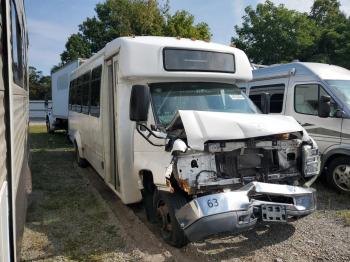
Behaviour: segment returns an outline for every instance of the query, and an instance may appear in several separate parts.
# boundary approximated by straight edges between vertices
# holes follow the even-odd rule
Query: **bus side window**
[[[71,110],[72,110],[73,98],[73,87],[74,81],[73,79],[70,83],[69,92],[69,104],[68,109]]]
[[[82,97],[82,88],[83,80],[81,75],[77,80],[76,87],[76,93],[75,91],[76,97],[75,95],[76,99],[76,107],[75,111],[81,113]]]
[[[98,66],[100,67],[95,68],[92,70],[91,79],[91,86],[90,111],[90,115],[92,116],[99,117],[100,115],[100,92],[101,80],[102,66]]]
[[[90,72],[88,72],[81,77],[81,103],[81,112],[85,114],[89,114],[89,103],[90,85]]]
[[[18,18],[17,9],[16,11],[16,6],[12,0],[11,7],[11,32],[12,54],[12,60],[13,80],[14,82],[21,87],[25,86],[24,85],[23,66],[23,43],[22,38],[21,27]]]

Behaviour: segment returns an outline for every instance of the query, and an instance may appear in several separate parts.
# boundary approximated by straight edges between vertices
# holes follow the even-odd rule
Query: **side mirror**
[[[318,113],[319,117],[324,118],[325,118],[329,117],[331,109],[331,103],[330,105],[331,97],[329,96],[322,95],[319,100],[319,111]]]
[[[150,94],[149,87],[145,85],[134,85],[132,88],[131,93],[129,109],[129,117],[131,121],[139,122],[143,122],[147,121],[148,117],[148,113],[150,101]]]
[[[269,114],[270,112],[270,94],[266,92],[265,92],[261,94],[261,109],[264,115],[265,114]]]

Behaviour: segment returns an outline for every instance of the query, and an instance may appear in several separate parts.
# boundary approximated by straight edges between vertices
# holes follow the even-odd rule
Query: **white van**
[[[293,62],[287,64],[275,65],[253,71],[253,80],[249,83],[240,84],[240,87],[244,88],[252,101],[263,111],[273,114],[280,114],[292,116],[301,124],[316,141],[322,155],[322,163],[325,168],[325,173],[328,183],[340,191],[350,192],[350,76],[350,71],[344,68],[332,65],[316,63]]]
[[[61,68],[51,74],[51,84],[52,100],[51,109],[47,103],[46,125],[48,133],[52,133],[56,130],[61,130],[59,129],[68,130],[68,104],[69,88],[70,82],[69,80],[70,74],[84,62],[82,59],[77,59],[65,65]]]
[[[161,37],[122,37],[111,42],[72,73],[69,106],[69,135],[76,148],[76,158],[79,166],[86,166],[87,160],[126,205],[143,200],[148,219],[159,224],[162,236],[169,244],[180,247],[191,241],[201,239],[216,233],[236,231],[251,228],[259,221],[271,221],[286,222],[289,216],[297,217],[309,214],[316,209],[315,190],[296,185],[310,185],[319,174],[320,162],[317,146],[304,129],[291,117],[263,115],[233,82],[252,80],[252,72],[248,58],[244,52],[233,47],[200,41],[185,39]]]

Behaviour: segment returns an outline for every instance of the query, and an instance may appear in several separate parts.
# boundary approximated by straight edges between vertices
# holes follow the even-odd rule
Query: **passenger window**
[[[22,38],[21,27],[18,18],[18,16],[16,8],[14,1],[12,1],[11,8],[11,32],[12,54],[12,63],[13,77],[13,81],[18,85],[22,87],[24,86],[23,65],[23,47]]]
[[[260,110],[262,111],[262,106],[261,95],[259,94],[255,94],[257,95],[250,95],[249,97],[252,101],[259,109]]]
[[[90,86],[90,72],[85,74],[81,77],[81,81],[80,85],[82,97],[81,102],[82,100],[81,112],[85,114],[89,114],[89,104]]]
[[[72,110],[72,106],[73,94],[73,81],[70,82],[69,93],[69,104],[68,109],[71,110]]]
[[[269,113],[281,113],[283,109],[284,96],[285,88],[284,84],[273,84],[275,85],[271,85],[255,86],[251,87],[249,97],[260,110],[263,111],[262,108],[262,93],[266,93],[270,94],[270,106]]]
[[[80,77],[76,80],[75,93],[75,111],[77,112],[81,112],[81,108],[82,102],[81,104],[82,96],[82,88],[81,90],[82,84],[82,77]]]
[[[328,116],[333,117],[335,117],[336,113],[338,109],[338,107],[336,103],[332,97],[333,96],[331,96],[325,91],[323,87],[320,86],[320,97],[323,96],[330,96],[331,98],[330,104],[331,106],[330,115]]]
[[[90,115],[97,117],[101,116],[100,115],[100,90],[101,82],[102,66],[100,66],[92,70],[91,79],[91,97],[90,102],[91,100],[90,107]]]
[[[302,84],[300,85],[296,85],[295,88],[295,98],[294,96],[295,111],[298,113],[312,115],[318,115],[319,99],[320,95],[329,95],[323,88],[323,87],[317,84]],[[331,99],[331,111],[330,116],[333,117],[337,109],[337,106],[333,99]]]
[[[283,102],[284,94],[272,94],[270,97],[270,113],[281,113],[283,108]]]

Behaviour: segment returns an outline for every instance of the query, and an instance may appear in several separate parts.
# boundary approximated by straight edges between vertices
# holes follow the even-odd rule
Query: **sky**
[[[66,41],[70,35],[78,31],[78,25],[82,23],[87,17],[91,17],[95,15],[94,9],[97,3],[105,1],[103,0],[25,0],[30,45],[29,54],[29,63],[45,74],[49,74],[52,67],[60,62],[60,55],[64,50]],[[259,3],[264,2],[264,0],[170,0],[171,12],[181,9],[187,10],[195,16],[197,22],[206,22],[209,26],[213,35],[212,41],[225,44],[229,44],[231,38],[234,34],[234,25],[241,25],[245,7],[249,5],[254,7]],[[308,12],[314,0],[271,0],[277,4],[284,4],[289,8],[304,12]],[[341,9],[348,15],[350,15],[350,0],[340,0],[341,4]]]

